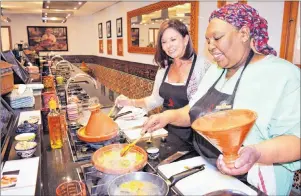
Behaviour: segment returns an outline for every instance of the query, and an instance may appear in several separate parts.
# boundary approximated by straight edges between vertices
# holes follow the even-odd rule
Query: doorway
[[[1,51],[11,50],[12,49],[12,45],[11,32],[10,26],[1,26]]]

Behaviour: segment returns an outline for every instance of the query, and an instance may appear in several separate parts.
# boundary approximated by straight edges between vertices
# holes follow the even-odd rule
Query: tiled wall
[[[125,61],[116,59],[111,59],[109,58],[90,55],[66,55],[62,57],[64,58],[64,59],[71,62],[72,63],[80,63],[83,61],[86,63],[91,63],[100,65],[109,68],[116,70],[136,76],[153,81],[155,78],[156,73],[158,69],[158,67],[153,65],[147,64],[138,63],[129,61]]]

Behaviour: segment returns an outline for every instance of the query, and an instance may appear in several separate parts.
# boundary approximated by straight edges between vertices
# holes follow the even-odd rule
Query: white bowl
[[[37,143],[35,142],[21,141],[16,144],[15,148],[17,155],[18,155],[23,158],[28,158],[32,156],[35,152],[37,148]]]
[[[21,133],[23,134],[16,135],[15,138],[16,141],[34,141],[36,136],[36,134],[34,133]]]

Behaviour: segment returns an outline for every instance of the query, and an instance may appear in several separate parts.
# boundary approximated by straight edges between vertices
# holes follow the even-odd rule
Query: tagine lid
[[[220,131],[226,131],[236,129],[247,125],[252,124],[256,121],[257,117],[257,115],[254,111],[246,109],[235,109],[231,110],[226,110],[208,114],[198,118],[192,123],[192,128],[197,131],[203,132]]]
[[[98,100],[95,96],[89,100],[89,108],[91,112],[90,118],[89,119],[87,125],[79,130],[78,129],[77,136],[78,136],[80,140],[87,142],[99,142],[111,139],[117,135],[118,133],[118,125],[109,117],[105,114],[100,111],[100,105]]]

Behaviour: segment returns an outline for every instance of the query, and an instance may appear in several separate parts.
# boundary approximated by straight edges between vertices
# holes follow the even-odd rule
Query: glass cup
[[[86,196],[86,188],[84,183],[80,181],[68,181],[70,182],[65,182],[60,184],[56,189],[56,196]]]

